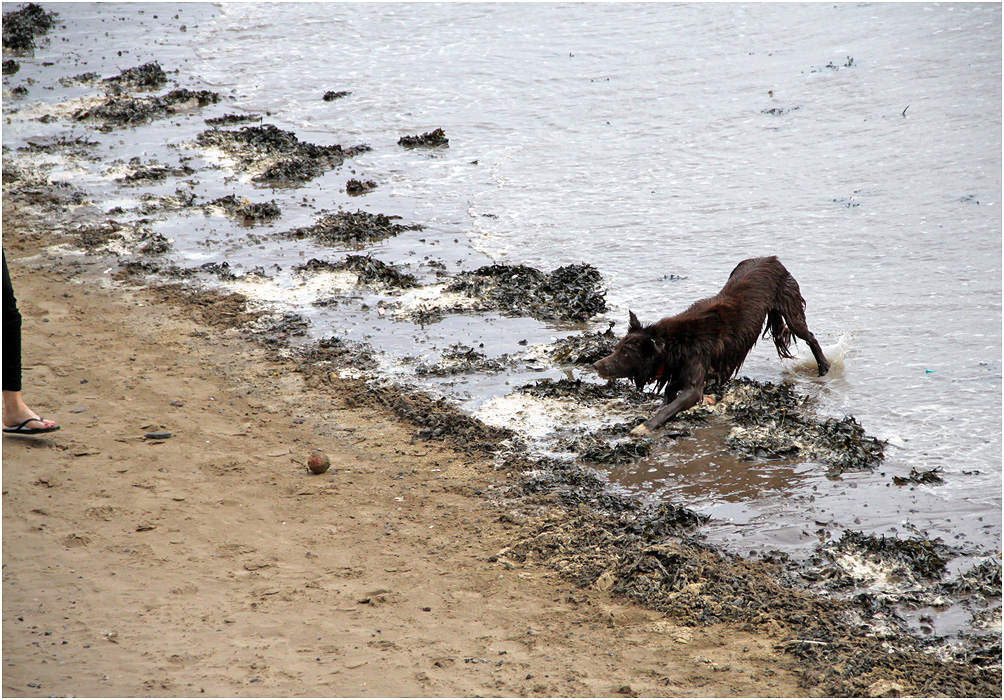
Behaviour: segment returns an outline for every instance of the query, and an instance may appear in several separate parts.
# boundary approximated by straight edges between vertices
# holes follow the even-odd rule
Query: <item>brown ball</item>
[[[326,472],[330,466],[330,459],[325,453],[318,451],[314,451],[307,460],[307,466],[310,471],[315,474],[320,474]]]

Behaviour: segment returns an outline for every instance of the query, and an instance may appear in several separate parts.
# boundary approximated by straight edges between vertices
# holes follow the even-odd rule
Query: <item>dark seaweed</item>
[[[882,536],[868,535],[858,531],[845,530],[840,540],[834,546],[835,550],[841,552],[855,552],[874,558],[888,559],[899,563],[921,576],[927,578],[939,578],[945,571],[947,562],[960,552],[948,546],[938,538],[931,540],[920,538],[899,539]]]
[[[167,82],[166,74],[157,62],[150,62],[140,66],[122,70],[119,75],[103,80],[106,84],[120,88],[149,89],[157,89]]]
[[[612,331],[613,323],[605,332],[591,331],[559,340],[550,346],[550,353],[553,361],[561,364],[590,365],[612,353],[619,339]]]
[[[91,108],[77,111],[72,117],[78,121],[103,121],[105,128],[119,127],[143,123],[150,120],[164,117],[180,109],[182,105],[194,104],[200,108],[219,101],[218,93],[205,90],[193,91],[186,89],[177,89],[163,95],[148,98],[122,97],[110,97],[101,104]]]
[[[442,128],[437,128],[436,130],[419,135],[409,136],[404,136],[399,139],[398,144],[407,148],[426,147],[448,147],[449,143]]]
[[[293,132],[283,130],[273,125],[244,126],[238,131],[211,129],[198,134],[195,142],[202,147],[217,147],[237,157],[239,169],[247,169],[270,160],[261,171],[251,179],[257,182],[304,182],[318,176],[328,169],[340,166],[345,159],[370,150],[366,144],[344,149],[341,145],[322,146],[300,141]]]
[[[480,301],[480,310],[497,310],[513,316],[531,316],[540,320],[560,320],[583,321],[606,310],[605,291],[599,287],[603,276],[589,264],[561,266],[547,275],[529,266],[492,264],[471,272],[461,272],[448,287],[447,291],[461,293]]]
[[[18,10],[9,12],[3,14],[2,40],[3,47],[16,51],[25,51],[36,47],[35,38],[45,34],[52,28],[58,15],[54,12],[47,12],[41,7],[34,3],[29,3]]]
[[[377,183],[373,181],[363,181],[356,179],[349,179],[346,184],[346,193],[353,196],[358,196],[366,193],[376,188],[377,187]]]
[[[280,234],[288,238],[303,239],[307,238],[325,244],[361,243],[384,239],[407,231],[422,230],[421,224],[405,225],[394,222],[402,217],[368,213],[361,210],[354,213],[344,212],[326,213],[319,216],[317,222],[311,226],[299,228]]]
[[[940,475],[942,468],[938,467],[922,472],[912,467],[908,477],[892,476],[893,483],[899,486],[911,484],[943,484],[944,480]]]
[[[727,446],[741,458],[753,460],[764,457],[789,457],[797,455],[805,459],[818,459],[837,471],[872,469],[884,459],[884,443],[868,435],[852,416],[821,421],[804,409],[805,397],[799,397],[789,383],[758,382],[744,377],[726,384],[725,408],[733,417],[737,426],[726,439]]]
[[[203,121],[208,125],[213,126],[224,126],[247,123],[261,120],[262,116],[255,114],[227,114],[220,117],[208,118]]]
[[[227,214],[248,224],[273,220],[281,216],[281,209],[273,199],[268,202],[253,203],[244,198],[238,198],[234,193],[212,201],[209,205],[222,207]]]

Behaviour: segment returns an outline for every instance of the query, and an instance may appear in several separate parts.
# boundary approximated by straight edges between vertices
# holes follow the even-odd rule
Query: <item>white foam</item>
[[[810,349],[803,343],[799,343],[799,354],[795,358],[782,360],[782,365],[786,370],[793,373],[812,372],[818,372],[818,365]],[[831,364],[830,371],[843,371],[845,358],[850,345],[847,334],[841,334],[835,344],[821,347],[824,356]]]
[[[473,309],[477,302],[470,297],[458,293],[446,292],[446,284],[422,287],[405,292],[398,299],[399,304],[393,313],[397,317],[409,317],[412,312],[421,309]]]
[[[512,429],[529,438],[540,440],[560,430],[575,427],[580,428],[587,423],[599,423],[608,417],[608,410],[600,411],[594,408],[586,407],[577,402],[550,398],[539,398],[518,392],[508,395],[494,398],[487,401],[474,413],[475,417],[492,426]]]

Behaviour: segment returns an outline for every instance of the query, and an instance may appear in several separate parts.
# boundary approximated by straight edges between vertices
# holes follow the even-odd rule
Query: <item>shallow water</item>
[[[424,328],[375,311],[391,295],[359,290],[357,303],[322,308],[311,305],[326,289],[303,285],[290,268],[313,257],[336,259],[347,250],[267,237],[310,222],[316,211],[340,207],[397,215],[427,227],[364,248],[432,283],[436,262],[453,272],[496,261],[550,268],[585,261],[603,272],[616,331],[624,331],[628,308],[650,322],[717,291],[739,259],[776,253],[802,286],[810,329],[844,358],[825,379],[777,360],[767,342],[756,347],[741,373],[763,380],[793,379],[825,415],[853,414],[869,433],[890,442],[885,463],[878,471],[830,478],[819,464],[738,463],[723,450],[721,429],[703,431],[646,461],[610,470],[613,482],[650,498],[668,498],[715,516],[709,536],[740,549],[805,549],[845,528],[908,536],[914,527],[952,543],[999,554],[1001,529],[1001,10],[999,5],[839,4],[783,5],[485,4],[53,5],[66,25],[4,87],[37,79],[3,134],[5,147],[68,128],[29,120],[56,104],[94,91],[53,85],[57,78],[94,70],[106,75],[155,59],[185,88],[209,87],[226,99],[199,112],[103,135],[78,124],[70,132],[97,140],[102,157],[213,164],[190,143],[207,117],[246,110],[313,143],[369,144],[374,149],[297,189],[271,189],[219,169],[156,186],[122,188],[97,161],[62,173],[108,206],[130,206],[139,194],[187,188],[208,200],[231,193],[281,205],[282,219],[253,229],[264,241],[248,245],[249,229],[200,211],[155,225],[175,242],[174,260],[186,267],[225,259],[233,266],[264,267],[272,279],[240,290],[298,311],[310,319],[314,338],[336,335],[369,341],[386,354],[388,370],[408,377],[415,364],[460,341],[494,357],[563,336],[578,327],[494,316],[453,316]],[[514,372],[425,381],[484,418],[519,427],[542,440],[553,414],[490,410],[518,384],[563,373],[529,362]],[[435,151],[401,149],[398,137],[444,128],[451,147]],[[945,485],[896,487],[890,476],[942,466]],[[359,199],[343,192],[348,177],[375,180],[379,188]],[[349,90],[352,95],[329,103],[320,99],[327,90]]]

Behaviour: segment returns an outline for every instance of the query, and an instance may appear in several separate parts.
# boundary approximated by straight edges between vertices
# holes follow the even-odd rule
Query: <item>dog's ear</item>
[[[628,330],[629,332],[641,330],[642,326],[635,314],[629,310],[629,325]]]

